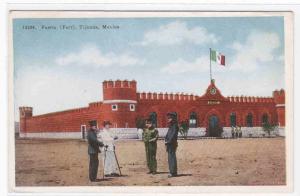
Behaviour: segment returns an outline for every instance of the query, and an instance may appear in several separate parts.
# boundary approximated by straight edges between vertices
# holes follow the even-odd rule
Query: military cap
[[[177,115],[175,112],[169,112],[168,114],[167,112],[167,117],[169,117],[173,119],[176,119]]]
[[[153,124],[153,120],[151,118],[147,118],[146,120],[145,118],[145,123],[149,123]]]

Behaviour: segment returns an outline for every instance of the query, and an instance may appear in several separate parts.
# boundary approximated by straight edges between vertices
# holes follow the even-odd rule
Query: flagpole
[[[212,76],[211,63],[211,47],[210,49],[210,53],[209,57],[210,61],[210,81],[212,81]]]

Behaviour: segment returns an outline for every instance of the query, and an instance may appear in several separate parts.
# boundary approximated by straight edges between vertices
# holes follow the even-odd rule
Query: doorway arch
[[[214,114],[210,115],[208,119],[208,123],[207,136],[212,137],[221,137],[222,133],[222,128],[220,120],[218,116]]]

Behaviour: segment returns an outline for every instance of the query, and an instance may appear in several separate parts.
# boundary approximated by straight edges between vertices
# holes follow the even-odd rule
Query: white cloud
[[[272,96],[272,92],[277,89],[285,88],[283,79],[281,74],[277,72],[257,72],[254,74],[249,74],[245,73],[238,75],[233,76],[235,77],[228,77],[228,75],[223,74],[219,74],[216,78],[216,84],[222,92],[224,96],[238,96],[242,95],[247,96]]]
[[[98,47],[92,44],[85,44],[80,50],[76,52],[72,52],[59,57],[55,60],[58,65],[69,65],[74,66],[72,65],[81,66],[102,67],[106,67],[114,65],[117,66],[125,66],[140,65],[144,64],[144,60],[142,60],[129,53],[117,54],[116,54],[112,52],[107,53],[103,53]]]
[[[161,25],[158,29],[152,30],[145,33],[143,41],[137,44],[144,45],[154,44],[161,45],[168,45],[181,44],[185,42],[189,42],[190,43],[199,45],[209,43],[217,43],[219,39],[216,35],[213,34],[208,32],[206,28],[198,26],[193,28],[189,28],[186,23],[178,21],[174,21],[176,22],[172,22],[165,25]]]
[[[187,61],[183,59],[180,58],[175,61],[170,63],[166,66],[161,69],[161,72],[165,73],[176,74],[188,72],[200,72],[207,71],[209,68],[209,61],[208,57],[202,56],[193,61]]]
[[[279,38],[277,34],[272,32],[252,31],[249,35],[244,43],[238,42],[233,43],[231,47],[235,52],[235,56],[232,59],[228,65],[231,69],[245,72],[258,70],[257,68],[267,62],[272,62],[270,61],[276,60],[274,50],[280,47],[280,42]]]
[[[23,106],[32,106],[33,108],[34,115],[63,110],[87,106],[90,102],[102,100],[101,84],[89,79],[88,77],[78,77],[65,73],[47,69],[27,67],[17,74],[15,81],[15,113],[18,118],[18,107]]]

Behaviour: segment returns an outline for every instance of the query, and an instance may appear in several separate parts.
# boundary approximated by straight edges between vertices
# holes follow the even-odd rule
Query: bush
[[[278,125],[272,124],[271,124],[268,122],[262,124],[263,130],[263,131],[267,133],[269,137],[271,134],[271,132],[273,132],[277,126]]]
[[[179,131],[180,133],[183,137],[185,140],[187,137],[189,128],[189,124],[187,120],[186,121],[182,121],[179,126]]]

